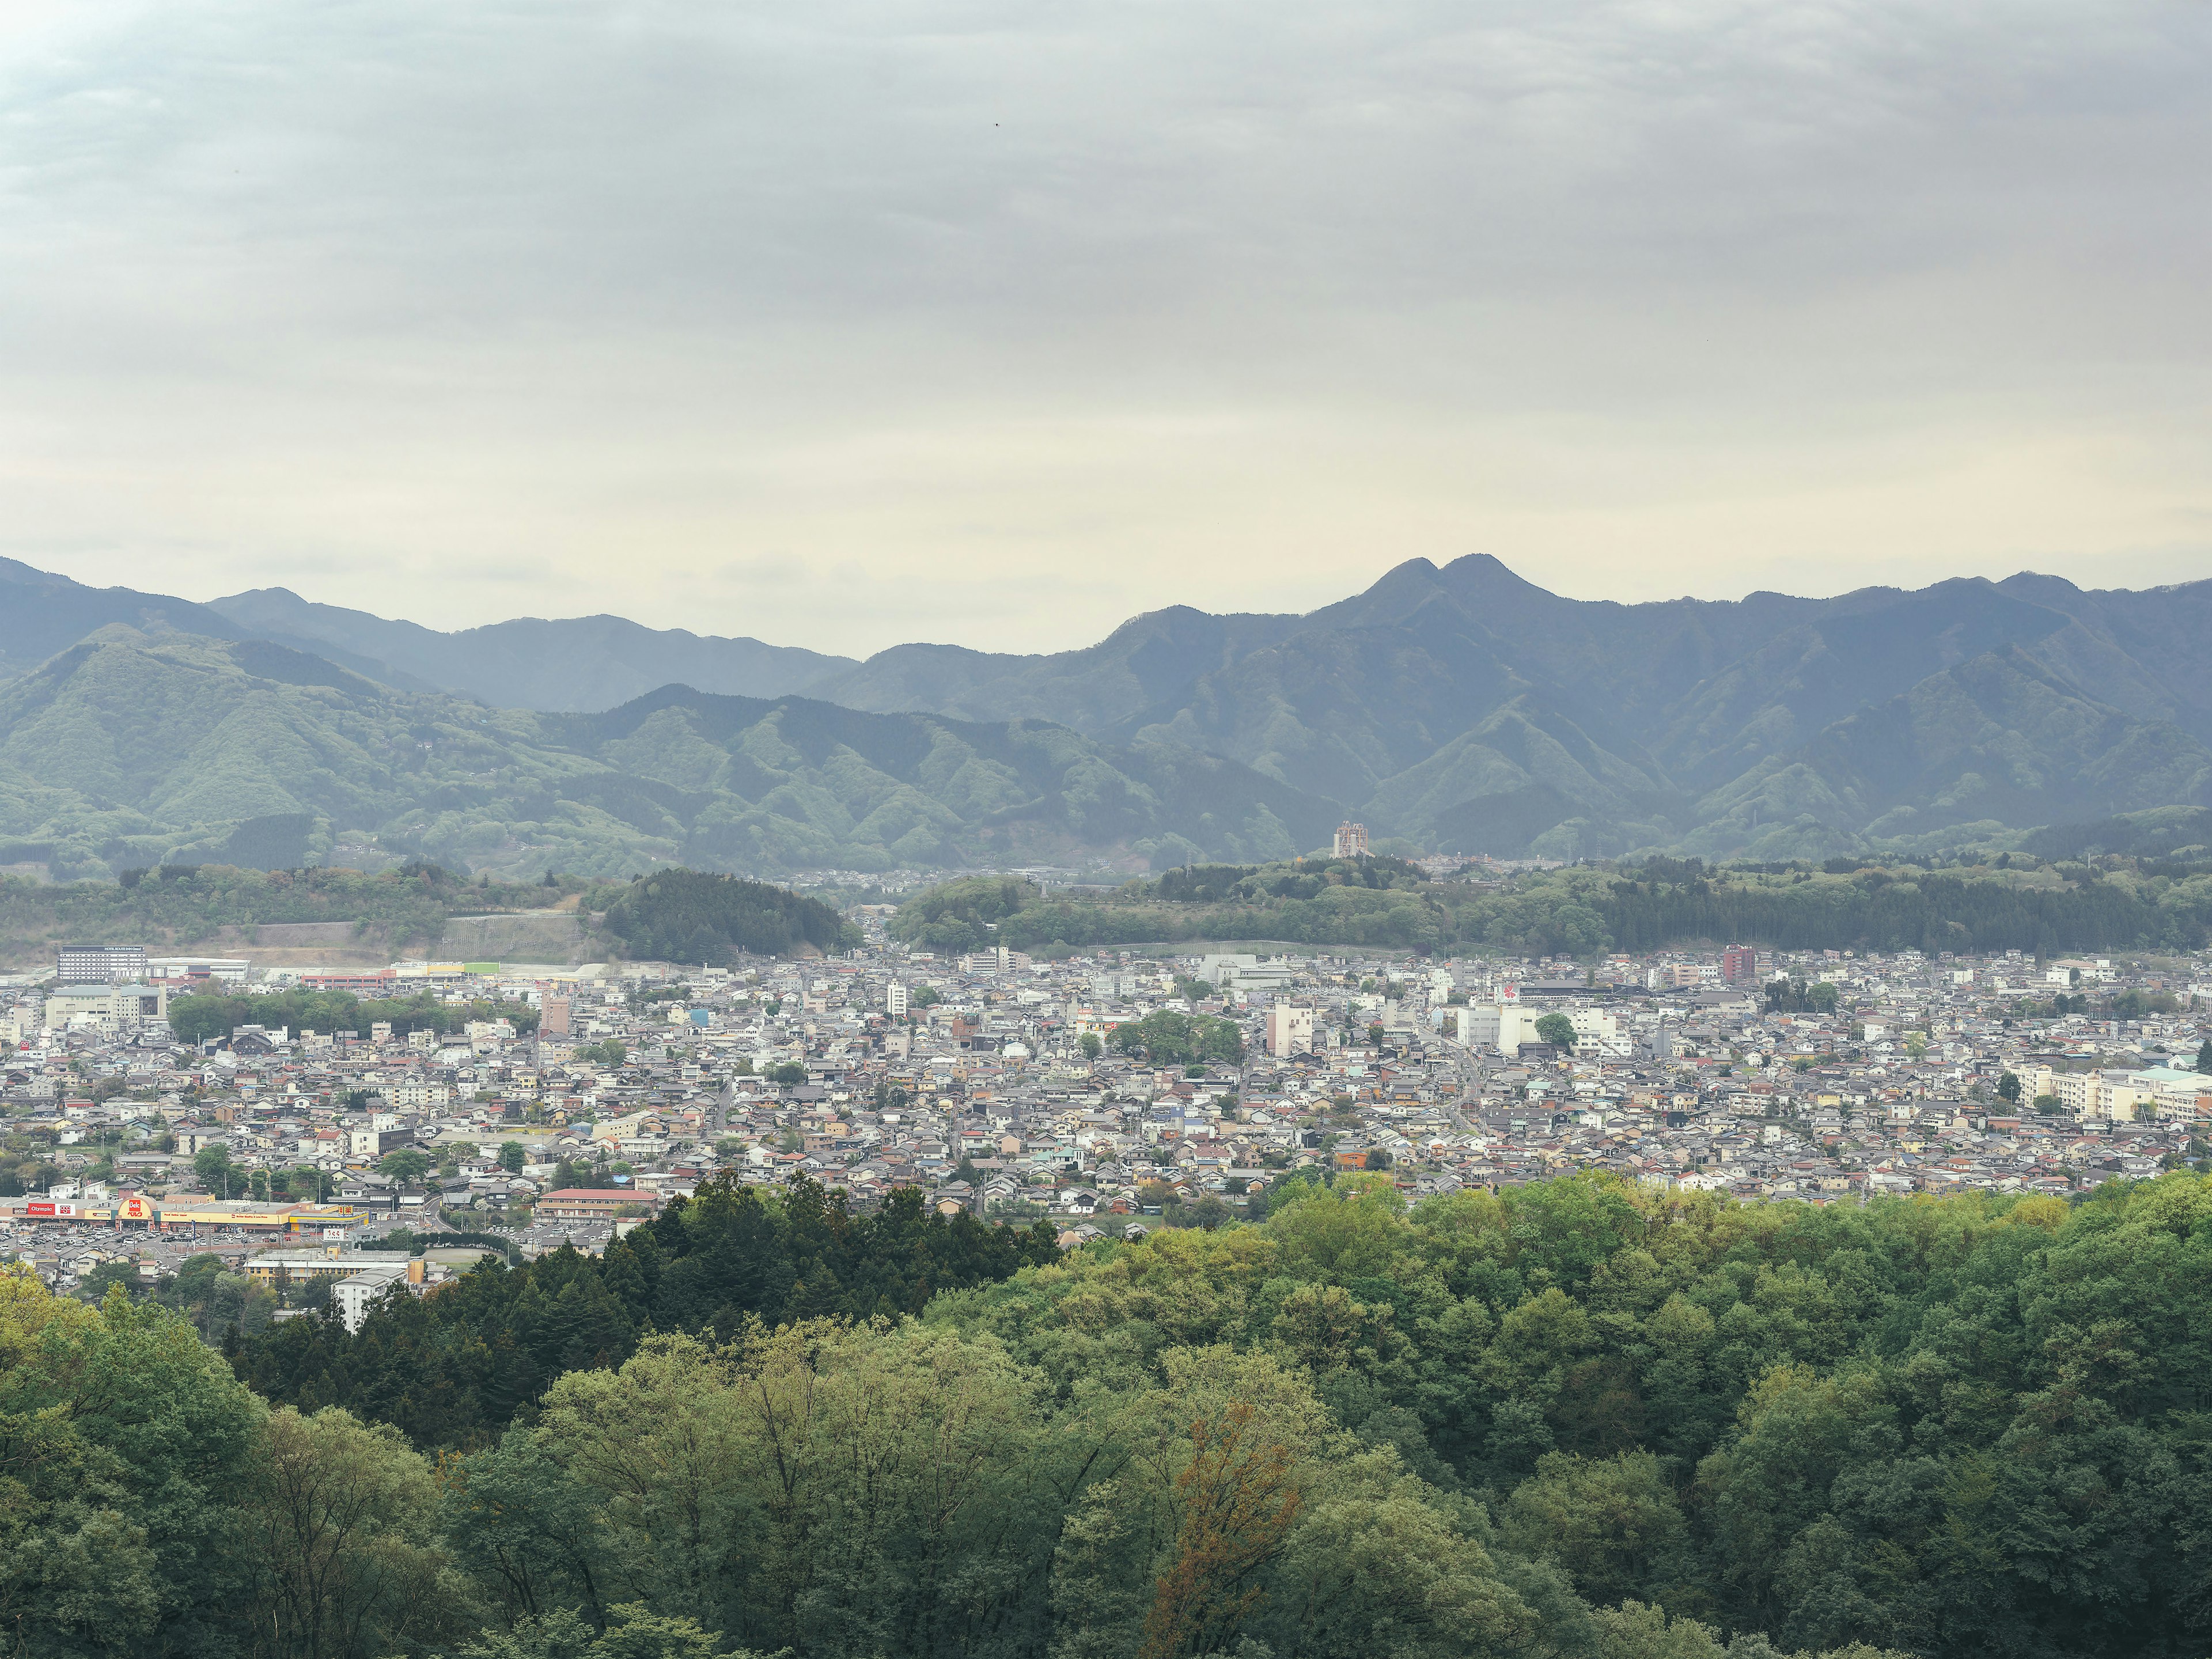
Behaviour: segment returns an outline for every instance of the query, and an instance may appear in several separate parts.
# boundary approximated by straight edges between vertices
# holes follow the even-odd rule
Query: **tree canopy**
[[[355,1337],[326,1316],[224,1331],[229,1367],[195,1332],[254,1310],[206,1257],[135,1303],[119,1283],[95,1307],[53,1297],[22,1267],[0,1275],[0,1608],[21,1652],[615,1659],[781,1652],[845,1659],[964,1653],[982,1659],[1200,1659],[1210,1654],[1443,1659],[2114,1658],[2202,1653],[2212,1634],[2212,1453],[2202,1429],[2212,1324],[2212,1179],[2178,1172],[2063,1200],[1990,1194],[1826,1207],[1657,1193],[1596,1175],[1407,1200],[1381,1173],[1285,1183],[1263,1224],[1170,1228],[1062,1255],[1046,1238],[935,1217],[911,1194],[864,1218],[805,1185],[781,1196],[717,1184],[592,1258],[562,1250],[520,1269],[488,1263],[437,1294],[380,1304]]]
[[[623,941],[633,957],[725,966],[742,953],[768,956],[790,955],[804,947],[826,953],[848,950],[858,936],[830,906],[779,887],[744,878],[670,868],[613,890],[605,910],[605,927]]]

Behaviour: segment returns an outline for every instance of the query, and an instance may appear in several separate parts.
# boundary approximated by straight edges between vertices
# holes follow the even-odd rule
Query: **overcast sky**
[[[1305,610],[1359,589],[1399,560],[1488,552],[1556,592],[1620,598],[1814,592],[2035,568],[2102,586],[2212,577],[2212,4],[1899,3],[1435,3],[1433,0],[968,0],[651,4],[14,0],[0,12],[0,552],[82,579],[205,598],[262,585],[441,626],[590,611],[857,653],[914,637],[1023,651],[1083,644],[1143,609]]]

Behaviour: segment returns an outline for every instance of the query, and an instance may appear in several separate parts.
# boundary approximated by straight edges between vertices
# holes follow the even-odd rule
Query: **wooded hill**
[[[1763,943],[1782,948],[2048,952],[2090,950],[2195,950],[2212,940],[2212,865],[2148,859],[2050,865],[2026,855],[1999,854],[2000,860],[1937,866],[1867,864],[1848,856],[1825,864],[1709,868],[1699,860],[1654,858],[1615,867],[1578,867],[1523,874],[1504,882],[1434,881],[1401,860],[1309,859],[1258,866],[1194,866],[1100,896],[1054,896],[1018,878],[968,878],[929,889],[903,904],[890,927],[895,938],[951,953],[993,943],[1044,952],[1194,940],[1269,940],[1326,946],[1543,955],[1656,950],[1693,941]]]
[[[434,947],[455,916],[540,916],[573,911],[580,942],[600,955],[721,964],[742,952],[765,957],[848,950],[858,935],[829,904],[767,884],[678,869],[631,881],[605,882],[550,874],[530,883],[462,878],[434,865],[416,864],[376,875],[327,867],[262,872],[225,866],[173,866],[125,872],[120,882],[82,882],[57,885],[0,878],[0,957],[37,958],[56,942],[143,944],[157,953],[216,943],[250,951],[259,925],[343,921],[362,938],[397,951]]]
[[[19,1270],[0,1276],[0,1468],[9,1496],[0,1584],[22,1651],[692,1659],[734,1650],[810,1656],[1301,1659],[1770,1659],[1789,1650],[1944,1659],[2181,1659],[2212,1638],[2212,1446],[2202,1431],[2212,1357],[2212,1181],[2184,1172],[2086,1198],[1881,1199],[1861,1209],[1660,1195],[1592,1176],[1404,1203],[1381,1176],[1279,1186],[1264,1224],[1173,1230],[1030,1264],[993,1242],[961,1267],[957,1230],[910,1211],[840,1228],[816,1198],[710,1193],[592,1259],[480,1267],[453,1289],[375,1311],[356,1339],[313,1318],[208,1349],[184,1316],[113,1288],[99,1310],[55,1300]]]

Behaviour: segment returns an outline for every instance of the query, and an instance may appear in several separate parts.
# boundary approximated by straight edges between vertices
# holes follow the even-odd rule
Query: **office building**
[[[143,946],[66,945],[57,948],[56,978],[64,984],[84,984],[143,981],[148,975],[148,957]]]

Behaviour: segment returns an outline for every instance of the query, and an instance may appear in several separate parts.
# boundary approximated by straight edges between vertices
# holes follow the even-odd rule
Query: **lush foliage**
[[[336,1412],[270,1411],[167,1308],[112,1291],[96,1310],[53,1297],[22,1268],[0,1269],[0,1607],[9,1652],[36,1659],[64,1656],[210,1655],[252,1659],[350,1659],[456,1650],[484,1624],[484,1596],[459,1572],[439,1533],[439,1487],[432,1468],[395,1431]]]
[[[1214,1060],[1234,1062],[1243,1056],[1243,1038],[1236,1022],[1216,1016],[1183,1014],[1164,1009],[1115,1027],[1109,1040],[1118,1051],[1138,1054],[1158,1064],[1187,1065]]]
[[[964,1212],[949,1219],[925,1207],[918,1191],[895,1192],[873,1215],[848,1215],[842,1195],[806,1182],[766,1200],[757,1188],[713,1182],[591,1258],[564,1249],[518,1269],[489,1262],[431,1298],[398,1297],[377,1308],[354,1336],[327,1321],[292,1321],[227,1342],[240,1375],[267,1398],[311,1411],[332,1403],[399,1426],[423,1447],[474,1445],[496,1435],[565,1370],[621,1363],[652,1330],[734,1334],[751,1318],[774,1323],[800,1317],[891,1318],[919,1312],[933,1293],[1006,1277],[1024,1265],[1057,1258],[1052,1230],[988,1227]]]
[[[956,1653],[1043,1658],[1770,1659],[1794,1649],[1867,1659],[2183,1659],[2212,1635],[2211,1181],[2179,1173],[2086,1199],[1884,1200],[1861,1209],[1663,1197],[1592,1176],[1404,1203],[1381,1176],[1280,1187],[1265,1224],[1181,1230],[944,1279],[937,1295],[880,1277],[957,1243],[909,1203],[860,1255],[836,1242],[864,1228],[804,1191],[781,1207],[721,1188],[638,1232],[600,1264],[566,1253],[376,1311],[354,1343],[313,1319],[229,1343],[240,1373],[293,1398],[271,1410],[159,1304],[59,1303],[21,1273],[0,1279],[0,1601],[17,1650],[477,1659],[700,1659],[735,1649],[840,1659]],[[877,1309],[818,1304],[833,1260],[882,1284]],[[468,1404],[501,1378],[508,1409]]]
[[[2000,868],[1984,864],[1928,871],[1911,866],[1860,868],[1848,859],[1838,870],[1703,872],[1692,861],[1644,879],[1613,880],[1597,907],[1616,949],[1645,951],[1684,939],[1753,940],[1781,948],[2054,952],[2135,947],[2198,948],[2212,935],[2212,874],[2174,878],[2127,870],[2105,873],[2078,865],[2059,870]]]
[[[961,951],[988,941],[1047,951],[1197,940],[1272,940],[1316,945],[1547,955],[1653,950],[1691,941],[1747,941],[1792,949],[2061,951],[2126,948],[2197,948],[2212,939],[2212,872],[2191,868],[2048,866],[2007,857],[2003,865],[1863,866],[1857,859],[1834,860],[1832,869],[1802,866],[1708,868],[1697,860],[1648,859],[1615,872],[1584,867],[1524,874],[1502,884],[1426,880],[1415,867],[1391,860],[1194,866],[1094,899],[1053,899],[1016,878],[971,878],[927,890],[901,908],[893,933],[910,942]]]
[[[982,876],[959,878],[933,886],[902,905],[888,926],[890,938],[950,955],[964,954],[994,943],[997,923],[1036,903],[1042,893],[1034,884],[1017,877]]]
[[[600,714],[561,714],[488,708],[471,698],[380,686],[317,657],[264,641],[224,641],[177,634],[80,643],[0,688],[0,839],[62,876],[107,876],[167,863],[297,866],[410,856],[531,881],[550,868],[608,879],[672,866],[759,873],[823,866],[872,870],[1054,860],[1077,848],[1173,848],[1220,857],[1281,857],[1326,830],[1329,805],[1230,760],[1163,744],[1119,748],[1061,727],[1030,722],[978,723],[913,713],[867,713],[818,702],[709,696],[673,684]]]
[[[1265,866],[1192,865],[1169,871],[1151,883],[1134,884],[1131,895],[1182,903],[1195,903],[1310,899],[1334,887],[1378,890],[1425,886],[1429,878],[1418,866],[1390,856],[1345,859],[1300,859]]]
[[[217,939],[226,928],[250,929],[261,923],[343,921],[364,934],[372,929],[392,947],[435,942],[451,914],[535,910],[559,900],[562,892],[542,884],[473,883],[433,865],[416,864],[380,874],[325,868],[259,870],[221,864],[170,865],[148,870],[125,866],[122,881],[81,881],[51,886],[17,879],[0,880],[0,947],[22,951],[39,940],[142,944],[163,942],[178,950]],[[57,848],[42,844],[10,849],[17,854],[57,855]]]
[[[366,1038],[376,1023],[390,1022],[395,1037],[425,1030],[442,1034],[463,1030],[469,1023],[507,1019],[519,1033],[536,1030],[540,1012],[532,1005],[489,998],[450,1004],[427,992],[410,999],[361,1000],[346,992],[315,992],[296,988],[280,992],[243,995],[204,993],[173,999],[168,1005],[169,1025],[180,1039],[193,1043],[212,1037],[228,1038],[235,1028],[248,1024],[325,1034],[350,1030]]]
[[[1334,1419],[1444,1492],[1487,1492],[1495,1542],[1558,1565],[1592,1601],[1633,1600],[1814,1647],[1863,1640],[1930,1655],[2129,1655],[2198,1651],[2212,1626],[2212,1454],[2199,1426],[2212,1360],[2212,1182],[2178,1176],[2069,1207],[2053,1200],[1886,1201],[1863,1210],[1662,1200],[1594,1178],[1427,1200],[1406,1215],[1388,1188],[1362,1177],[1282,1204],[1264,1228],[1172,1232],[933,1305],[932,1322],[1000,1340],[1072,1407],[1109,1378],[1150,1379],[1191,1352],[1266,1357],[1310,1388]]]
[[[805,946],[822,952],[840,951],[857,942],[857,934],[830,906],[783,889],[738,878],[678,869],[659,872],[620,888],[605,908],[605,927],[624,943],[632,957],[725,966],[739,952],[776,957]]]

